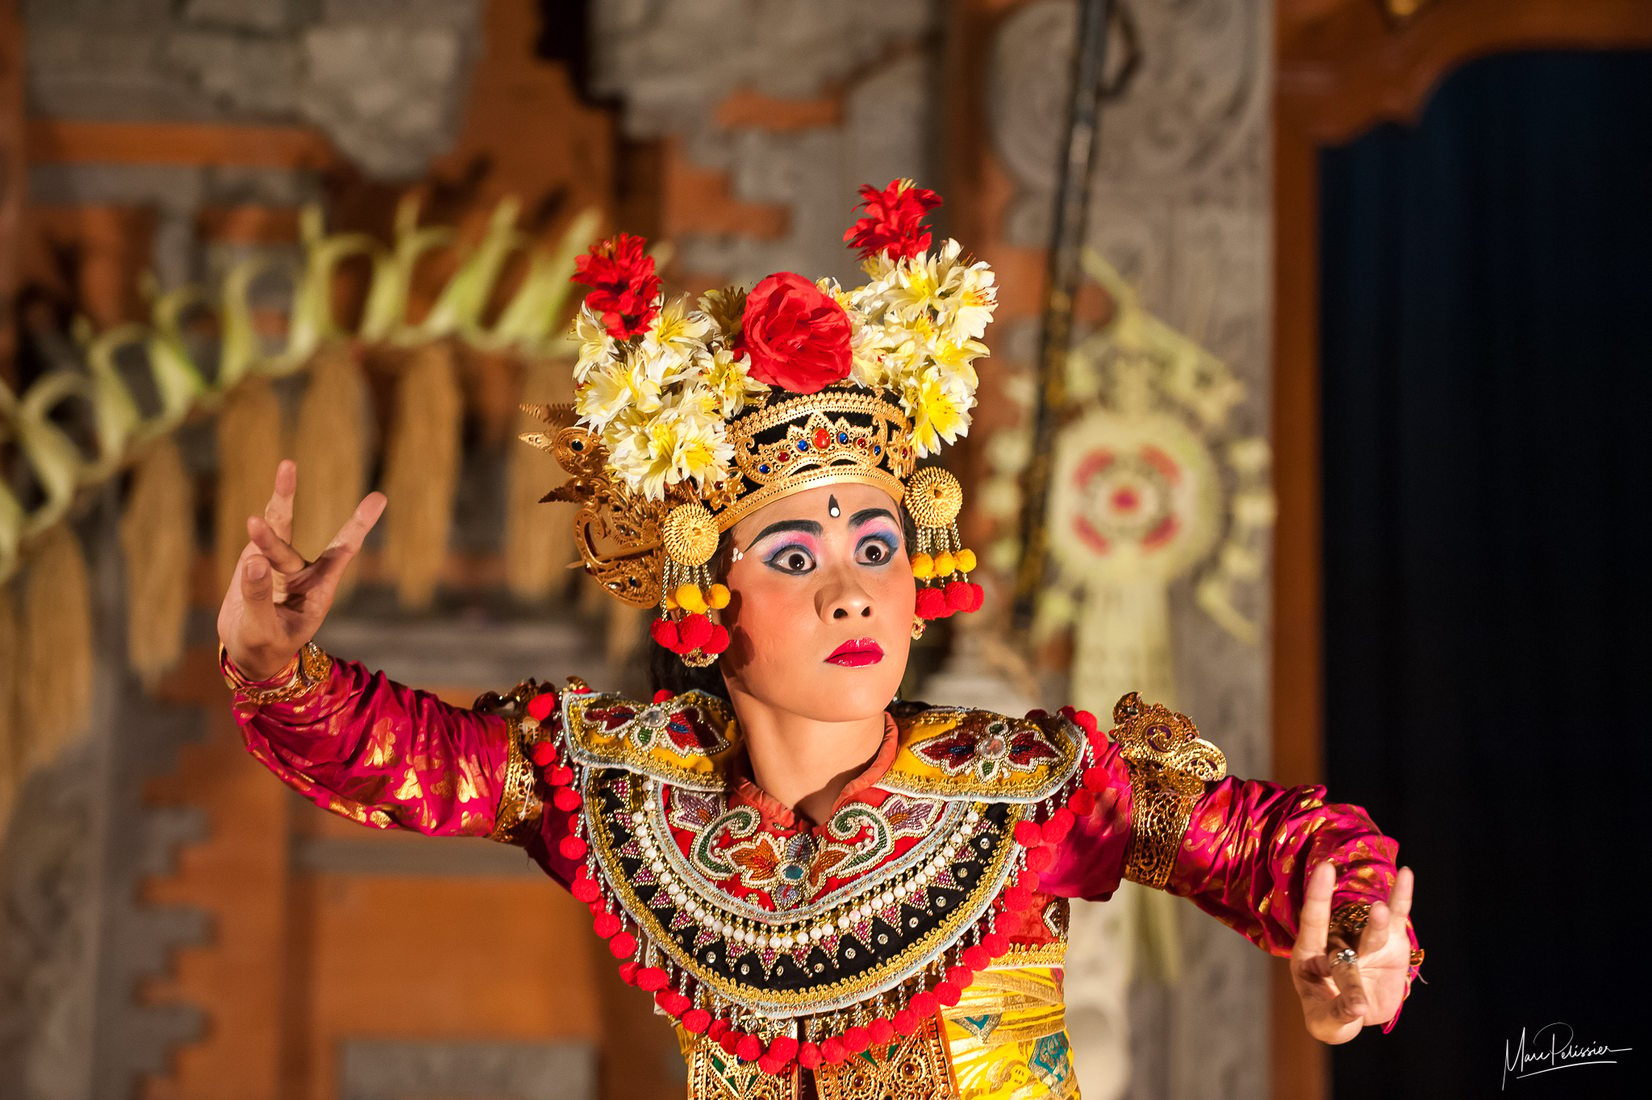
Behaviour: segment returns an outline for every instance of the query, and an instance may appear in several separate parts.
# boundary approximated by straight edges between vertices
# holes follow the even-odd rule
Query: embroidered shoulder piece
[[[652,703],[641,703],[620,696],[569,691],[562,697],[563,717],[570,754],[577,764],[599,768],[616,768],[693,790],[720,791],[725,785],[725,774],[739,740],[731,709],[726,702],[710,694],[693,691]]]
[[[1133,793],[1132,832],[1125,870],[1125,878],[1161,890],[1168,881],[1194,807],[1208,783],[1219,781],[1226,775],[1225,757],[1214,745],[1201,739],[1193,721],[1159,704],[1147,705],[1133,692],[1121,698],[1114,710],[1115,727],[1109,736],[1118,744],[1130,775]]]
[[[934,707],[897,720],[900,730],[900,748],[890,770],[878,785],[888,790],[924,796],[945,796],[1025,804],[1043,801],[1071,780],[1081,760],[1085,743],[1084,731],[1067,714],[1035,715],[1019,719],[985,711]]]

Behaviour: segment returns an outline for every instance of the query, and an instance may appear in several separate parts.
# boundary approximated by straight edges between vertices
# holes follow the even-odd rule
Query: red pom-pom
[[[768,1056],[778,1059],[783,1065],[792,1061],[799,1051],[799,1041],[790,1036],[780,1036],[773,1040],[769,1045],[767,1052]]]
[[[955,580],[947,582],[945,586],[945,596],[947,608],[953,612],[968,611],[971,598],[969,590],[971,586],[969,582]]]
[[[732,1028],[723,1032],[716,1040],[721,1048],[729,1055],[735,1055],[740,1042],[744,1037],[744,1033]]]
[[[543,741],[533,744],[529,751],[529,757],[534,764],[542,768],[552,765],[556,759],[556,749],[553,743],[548,741]]]
[[[668,983],[668,976],[662,968],[650,966],[639,970],[636,975],[636,986],[648,992],[656,992],[665,988]]]
[[[937,984],[933,992],[938,1002],[943,1006],[950,1007],[954,1006],[961,1000],[962,994],[961,988],[950,980],[946,980]]]
[[[1018,917],[1014,914],[1000,911],[994,919],[994,933],[1009,936],[1018,930]]]
[[[1087,710],[1076,710],[1072,716],[1074,721],[1088,734],[1096,734],[1098,727],[1098,721],[1095,715]]]
[[[909,1035],[915,1031],[920,1024],[920,1018],[912,1008],[908,1007],[898,1010],[893,1017],[893,1025],[896,1031],[903,1035]]]
[[[727,628],[721,625],[713,625],[710,635],[701,648],[707,655],[717,655],[726,651],[730,643],[730,638]]]
[[[669,650],[675,652],[680,651],[681,645],[678,626],[675,622],[662,618],[652,622],[650,626],[650,634],[656,643]]]
[[[1088,817],[1094,810],[1096,803],[1095,793],[1086,788],[1080,788],[1070,797],[1068,805],[1078,817]]]
[[[528,714],[537,721],[542,722],[554,711],[557,705],[557,698],[554,692],[544,692],[535,696],[528,702],[527,707]]]
[[[546,777],[548,782],[554,786],[567,786],[573,783],[574,777],[573,769],[566,765],[558,765],[550,769]]]
[[[933,587],[923,587],[918,590],[915,605],[915,614],[926,620],[934,620],[947,614],[946,597],[940,589]]]
[[[1048,869],[1054,863],[1054,851],[1048,847],[1041,846],[1028,850],[1026,860],[1026,866],[1037,873]]]
[[[657,993],[655,997],[656,1004],[669,1015],[674,1017],[681,1016],[692,1004],[691,998],[674,989],[664,989]]]
[[[689,1033],[698,1034],[705,1031],[711,1024],[710,1013],[703,1009],[693,1008],[683,1013],[681,1017],[681,1024]]]
[[[957,965],[946,970],[946,982],[953,984],[960,989],[966,988],[974,981],[974,971],[967,966]]]
[[[583,860],[588,850],[588,844],[582,837],[570,835],[563,838],[559,845],[560,854],[566,859],[573,861]]]
[[[888,1018],[880,1017],[872,1021],[868,1028],[872,1043],[881,1046],[890,1044],[896,1036],[896,1030],[892,1022]]]
[[[805,1069],[813,1070],[821,1064],[823,1057],[820,1047],[816,1044],[811,1042],[807,1042],[801,1045],[797,1055],[797,1061]]]
[[[559,810],[565,812],[572,812],[580,807],[583,801],[581,795],[574,789],[565,786],[556,788],[552,798],[553,805]]]
[[[621,932],[609,939],[609,949],[616,958],[625,958],[635,953],[637,947],[637,943],[634,936],[627,932]]]
[[[669,689],[661,688],[654,693],[652,700],[655,703],[661,703],[673,697],[673,692]]]
[[[1033,892],[1029,890],[1023,885],[1017,883],[1003,890],[1003,909],[1008,910],[1018,911],[1028,909],[1034,902]]]
[[[1017,876],[1016,880],[1018,884],[1025,886],[1028,890],[1036,892],[1040,887],[1040,875],[1034,871],[1023,869]]]
[[[600,891],[596,882],[588,878],[575,879],[571,887],[571,892],[576,900],[588,905],[596,901],[600,895]]]
[[[916,994],[911,1000],[910,1005],[913,1012],[920,1017],[928,1017],[934,1015],[938,1008],[938,1002],[934,993],[927,991]]]
[[[725,1019],[720,1017],[710,1021],[706,1033],[708,1038],[714,1041],[718,1041],[731,1030],[731,1024]]]
[[[963,610],[967,613],[972,613],[980,610],[984,603],[984,588],[979,584],[972,582],[964,582],[967,586],[969,601],[967,607]]]
[[[842,1040],[844,1047],[852,1053],[860,1053],[864,1051],[870,1046],[871,1038],[869,1030],[863,1026],[856,1025],[849,1028],[845,1031]]]
[[[769,1054],[765,1053],[756,1060],[759,1070],[765,1074],[772,1076],[778,1075],[787,1063]]]
[[[1084,772],[1083,781],[1086,788],[1093,792],[1099,793],[1107,788],[1111,780],[1109,772],[1101,766],[1096,766],[1088,769]]]
[[[981,945],[986,952],[994,958],[1002,955],[1009,950],[1010,944],[1009,938],[1004,932],[992,931],[982,937]]]
[[[962,955],[963,964],[970,969],[976,971],[985,969],[991,962],[991,956],[985,948],[978,944],[965,949]]]
[[[1075,815],[1072,810],[1066,807],[1061,807],[1042,825],[1042,836],[1046,845],[1057,844],[1064,840],[1071,830],[1075,820]]]
[[[1014,839],[1024,847],[1031,848],[1038,846],[1042,843],[1042,831],[1036,823],[1029,820],[1024,820],[1016,823],[1013,831]]]
[[[593,927],[596,934],[604,939],[608,939],[620,931],[623,925],[617,914],[606,911],[597,914],[593,921]]]
[[[763,1054],[763,1046],[760,1039],[756,1035],[746,1034],[738,1042],[735,1052],[738,1057],[747,1062],[757,1061]]]
[[[638,972],[641,967],[641,963],[635,960],[627,960],[618,967],[619,976],[627,985],[636,985]]]
[[[842,1039],[834,1036],[826,1039],[820,1046],[820,1051],[824,1060],[833,1064],[841,1063],[848,1057],[849,1053]]]
[[[693,613],[684,617],[678,624],[678,633],[682,647],[686,650],[701,648],[710,637],[712,632],[712,624],[705,614]]]

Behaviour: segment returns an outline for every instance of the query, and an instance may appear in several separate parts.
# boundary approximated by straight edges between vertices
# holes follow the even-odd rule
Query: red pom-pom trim
[[[982,946],[978,944],[965,949],[962,955],[963,964],[970,969],[976,971],[985,969],[991,962],[991,954]]]
[[[618,967],[619,976],[627,985],[637,985],[637,973],[641,968],[641,963],[635,960],[628,959]]]
[[[577,836],[570,835],[563,838],[559,845],[560,854],[565,858],[572,861],[583,860],[588,850],[588,844],[584,839]]]
[[[911,1007],[898,1010],[893,1017],[893,1025],[896,1031],[903,1035],[909,1035],[915,1031],[920,1024],[920,1017]]]
[[[528,702],[527,707],[528,714],[537,721],[542,722],[554,711],[557,705],[557,697],[554,692],[544,692],[535,696]]]
[[[880,1046],[890,1044],[896,1036],[896,1030],[892,1022],[888,1018],[878,1017],[867,1027],[872,1043]]]
[[[971,598],[969,591],[970,586],[969,582],[961,581],[948,581],[945,586],[945,597],[948,610],[952,612],[968,611]]]
[[[779,1036],[770,1043],[767,1052],[768,1056],[778,1059],[783,1065],[790,1062],[799,1052],[799,1045],[798,1040],[790,1036]]]
[[[737,1044],[735,1052],[738,1057],[747,1062],[757,1061],[763,1054],[763,1046],[759,1038],[755,1035],[747,1034],[742,1037]]]
[[[717,1041],[731,1030],[731,1025],[727,1020],[720,1017],[710,1021],[706,1033],[709,1039]]]
[[[667,619],[659,619],[652,622],[649,629],[651,636],[656,643],[673,652],[680,651],[680,639],[677,623]]]
[[[703,1009],[693,1008],[683,1013],[681,1017],[681,1024],[689,1033],[698,1034],[704,1032],[711,1024],[710,1013]]]
[[[974,972],[970,967],[962,965],[955,965],[946,971],[946,981],[956,986],[961,990],[968,987],[974,981]]]
[[[637,986],[647,992],[656,992],[664,989],[668,982],[668,976],[662,968],[649,966],[637,971],[636,980]]]
[[[947,1007],[955,1006],[961,1000],[962,991],[957,984],[949,980],[938,982],[933,991],[938,1002]]]
[[[778,1075],[788,1063],[776,1058],[769,1054],[765,1053],[756,1060],[760,1071],[771,1076]]]
[[[1048,869],[1054,863],[1054,851],[1048,847],[1040,846],[1028,850],[1026,858],[1026,866],[1037,873]]]
[[[812,1070],[818,1067],[823,1059],[822,1051],[816,1043],[806,1042],[800,1048],[797,1055],[797,1061],[803,1068]]]
[[[543,768],[553,764],[556,759],[556,749],[554,743],[547,741],[543,741],[533,744],[529,751],[529,758],[537,766]]]
[[[655,703],[660,703],[672,698],[674,693],[669,689],[661,688],[654,693],[652,700]]]
[[[565,812],[572,812],[580,807],[583,800],[581,795],[569,786],[556,788],[552,798],[553,805],[559,810]]]
[[[730,637],[726,627],[720,625],[713,625],[709,638],[700,648],[708,655],[717,655],[726,651],[730,643]]]
[[[1061,807],[1042,825],[1042,838],[1046,845],[1057,844],[1064,840],[1071,830],[1075,821],[1075,814],[1069,807]]]
[[[1087,788],[1080,788],[1070,797],[1068,805],[1078,817],[1087,817],[1094,811],[1096,804],[1095,794]]]
[[[1092,792],[1099,793],[1106,789],[1110,781],[1110,776],[1106,769],[1100,766],[1095,766],[1085,770],[1083,778],[1084,786]]]
[[[692,1004],[692,999],[675,989],[664,989],[657,993],[655,997],[656,1004],[669,1015],[674,1017],[681,1016]]]
[[[1095,715],[1087,710],[1076,710],[1072,717],[1074,721],[1088,734],[1094,735],[1098,728],[1098,721]]]
[[[572,767],[565,765],[557,765],[550,770],[547,776],[548,782],[554,786],[568,786],[574,781],[574,773]]]
[[[616,958],[625,958],[635,953],[637,946],[636,938],[629,932],[621,932],[609,939],[609,949]]]
[[[993,957],[1001,956],[1009,950],[1010,944],[1009,937],[1002,931],[993,931],[986,934],[982,937],[981,946]]]
[[[933,620],[947,615],[947,604],[945,595],[941,590],[933,587],[923,587],[918,590],[916,598],[915,611],[918,616],[926,620]]]
[[[621,930],[623,925],[618,915],[608,911],[604,911],[597,914],[593,921],[593,928],[597,935],[604,939],[609,939]]]
[[[684,617],[678,624],[678,632],[681,646],[687,651],[699,648],[708,641],[712,633],[712,624],[705,614],[693,613]]]
[[[732,1056],[736,1054],[740,1041],[744,1037],[743,1033],[731,1027],[719,1035],[716,1040],[719,1046],[728,1054]]]
[[[1037,891],[1041,886],[1039,873],[1029,870],[1023,869],[1017,876],[1017,883],[1024,886],[1031,891]]]
[[[864,1051],[870,1046],[871,1038],[869,1030],[863,1026],[856,1025],[847,1029],[842,1038],[843,1046],[851,1053],[860,1053]]]
[[[1029,820],[1024,820],[1016,823],[1013,831],[1013,835],[1016,842],[1029,849],[1039,846],[1042,842],[1042,831],[1036,823]]]
[[[936,995],[928,990],[917,994],[911,999],[910,1006],[912,1010],[917,1016],[926,1018],[935,1014],[939,1006]]]
[[[834,1036],[826,1039],[820,1046],[821,1055],[825,1061],[834,1064],[840,1063],[848,1057],[849,1052],[840,1038]]]

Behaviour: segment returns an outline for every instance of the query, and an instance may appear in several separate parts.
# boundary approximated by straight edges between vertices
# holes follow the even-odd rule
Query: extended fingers
[[[1330,906],[1335,880],[1334,867],[1328,862],[1322,862],[1310,873],[1299,920],[1299,929],[1293,953],[1297,957],[1317,956],[1325,954],[1330,916]]]
[[[297,464],[291,460],[282,460],[278,465],[272,495],[264,510],[264,518],[279,539],[290,543],[292,536],[293,505],[297,481]]]
[[[351,516],[338,531],[329,545],[328,551],[343,550],[350,557],[359,552],[366,536],[381,516],[387,504],[387,499],[383,493],[373,492],[364,497]]]

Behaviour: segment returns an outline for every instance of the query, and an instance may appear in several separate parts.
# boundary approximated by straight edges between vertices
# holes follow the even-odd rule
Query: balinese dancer
[[[928,459],[967,432],[995,289],[990,269],[922,228],[935,193],[899,181],[862,191],[864,215],[845,236],[863,257],[866,282],[850,289],[788,273],[667,304],[642,241],[624,235],[592,247],[575,277],[591,288],[576,321],[575,403],[538,409],[546,429],[525,439],[553,454],[570,477],[546,499],[575,503],[577,542],[588,572],[616,598],[659,610],[650,633],[678,672],[648,701],[530,682],[461,710],[321,651],[312,641],[342,573],[385,504],[372,493],[318,560],[308,562],[289,545],[296,467],[284,462],[219,613],[223,671],[251,754],[316,803],[371,827],[490,837],[520,846],[588,908],[626,981],[647,993],[678,1029],[693,1097],[990,1097],[1038,1085],[1052,1096],[1077,1096],[1063,1020],[1062,969],[1069,898],[1107,899],[1124,878],[1183,896],[1290,965],[1309,1032],[1333,1044],[1394,1020],[1421,958],[1408,920],[1412,876],[1360,808],[1325,803],[1322,789],[1227,779],[1223,756],[1184,716],[1128,695],[1105,721],[1073,709],[1019,716],[891,702],[926,622],[980,607],[975,555],[959,539],[960,484]]]

